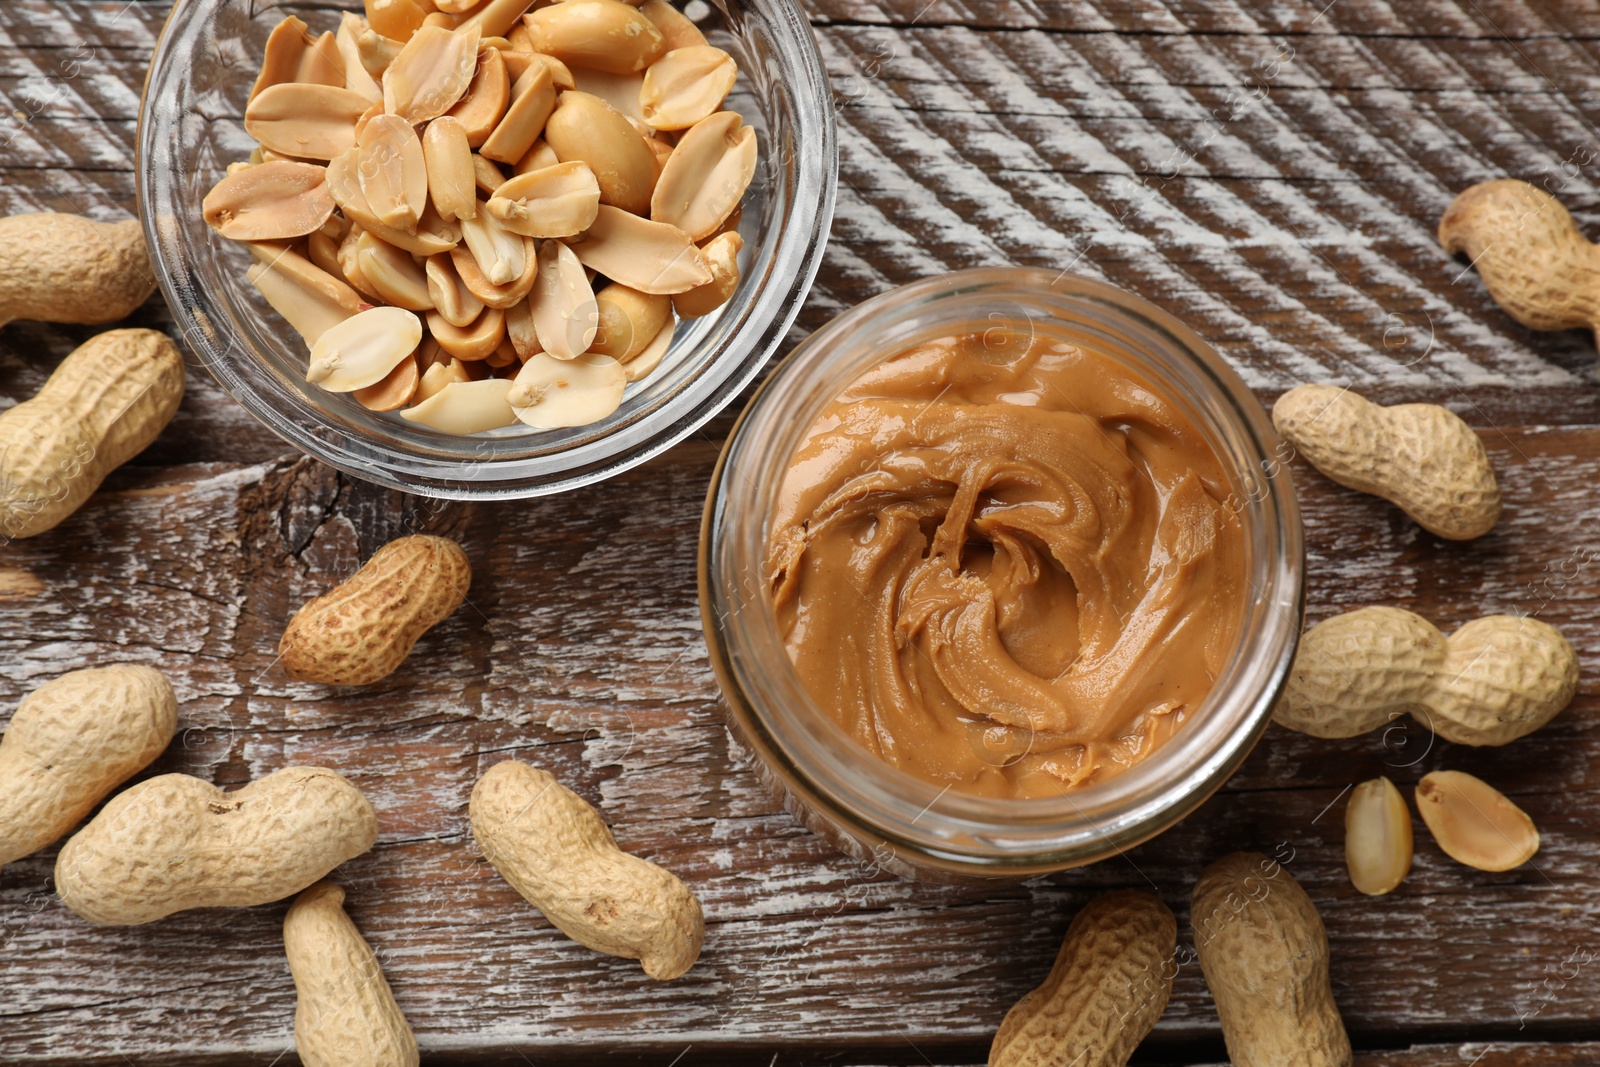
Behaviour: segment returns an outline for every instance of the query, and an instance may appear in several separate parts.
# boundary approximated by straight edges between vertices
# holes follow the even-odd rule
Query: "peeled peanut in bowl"
[[[197,0],[175,13],[156,52],[141,125],[142,201],[162,236],[152,258],[170,304],[219,382],[259,418],[306,451],[348,472],[413,491],[458,496],[553,492],[618,472],[680,439],[737,395],[781,342],[815,273],[831,218],[837,163],[831,106],[814,41],[795,28],[780,0],[736,4],[693,20],[666,1],[640,7],[604,0],[568,12],[508,2],[405,19],[397,7],[318,11],[290,19],[239,0]],[[227,133],[180,122],[203,91],[236,94],[239,119]],[[623,318],[624,339],[609,330],[597,295],[615,284],[652,298],[646,322]],[[221,42],[257,61],[259,74],[249,85],[221,74],[214,57]]]
[[[715,314],[737,289],[742,241],[721,228],[741,205],[760,158],[757,134],[724,104],[739,79],[739,61],[708,42],[670,48],[650,17],[618,0],[597,0],[590,10],[537,10],[513,21],[519,40],[487,34],[509,15],[449,13],[419,23],[384,17],[382,30],[356,11],[342,14],[332,53],[307,45],[307,25],[290,15],[271,31],[244,127],[261,145],[253,157],[235,162],[202,203],[205,223],[226,241],[267,243],[300,258],[291,277],[246,277],[310,345],[303,381],[436,434],[475,435],[509,427],[550,430],[590,426],[619,410],[628,388],[659,370],[661,357],[621,369],[648,348],[670,352],[672,322]],[[416,354],[428,338],[462,361],[484,360],[505,340],[501,314],[525,305],[538,333],[540,354],[512,345],[512,360],[493,368],[511,389],[439,389],[424,397]],[[398,33],[381,64],[362,54],[362,41]],[[639,294],[626,311],[596,297],[602,292]],[[340,282],[360,295],[360,310],[334,298]]]

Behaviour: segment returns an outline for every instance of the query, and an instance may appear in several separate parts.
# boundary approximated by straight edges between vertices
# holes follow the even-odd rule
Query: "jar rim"
[[[1293,485],[1273,453],[1278,439],[1260,402],[1222,357],[1179,319],[1141,297],[1096,279],[1032,268],[994,267],[965,270],[912,283],[857,304],[808,337],[766,378],[731,431],[709,487],[699,545],[702,618],[713,665],[734,725],[783,791],[822,821],[871,846],[888,845],[912,869],[961,874],[1031,874],[1094,862],[1154,836],[1197,808],[1238,768],[1265,730],[1293,659],[1303,612],[1304,544]],[[953,321],[991,321],[1014,312],[1073,318],[1133,340],[1195,395],[1165,395],[1185,410],[1232,476],[1247,543],[1247,573],[1253,590],[1233,656],[1192,718],[1155,752],[1109,780],[1048,798],[991,798],[943,789],[892,766],[860,746],[809,696],[783,645],[762,572],[772,497],[795,444],[823,405],[862,370],[924,340],[951,334]]]

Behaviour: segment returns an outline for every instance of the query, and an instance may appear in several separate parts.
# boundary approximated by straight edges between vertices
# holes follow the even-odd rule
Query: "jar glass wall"
[[[702,615],[712,658],[736,730],[796,815],[852,852],[901,873],[933,876],[1026,875],[1094,862],[1156,835],[1195,809],[1234,772],[1263,732],[1291,663],[1300,628],[1303,594],[1303,542],[1292,484],[1276,463],[1277,439],[1259,402],[1221,357],[1178,320],[1138,297],[1098,281],[1035,270],[986,267],[908,285],[857,306],[811,336],[768,378],[736,425],[710,487],[702,530],[700,569]],[[1124,772],[1057,797],[1006,800],[965,794],[898,771],[856,743],[811,697],[788,656],[768,591],[766,563],[771,514],[792,453],[821,410],[862,372],[917,344],[1002,327],[1076,345],[1122,365],[1172,402],[1206,438],[1227,474],[1244,535],[1247,597],[1236,647],[1204,702],[1170,740]]]

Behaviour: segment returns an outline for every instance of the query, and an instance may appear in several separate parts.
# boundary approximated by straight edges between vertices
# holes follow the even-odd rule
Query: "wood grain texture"
[[[380,811],[380,846],[339,871],[351,915],[377,950],[430,1063],[616,1063],[978,1063],[1004,1010],[1043,978],[1073,911],[1108,887],[1151,888],[1173,907],[1188,945],[1187,893],[1204,863],[1238,847],[1279,852],[1325,914],[1336,994],[1367,1065],[1585,1064],[1599,1053],[1600,1025],[1600,684],[1587,671],[1573,709],[1510,748],[1476,751],[1435,743],[1416,727],[1335,743],[1273,729],[1236,779],[1181,829],[1095,868],[1019,884],[956,887],[907,884],[846,860],[778,810],[725,730],[698,623],[693,560],[700,504],[726,417],[669,455],[582,498],[498,506],[438,505],[362,485],[290,455],[197,369],[178,421],[50,537],[0,547],[0,722],[25,692],[69,669],[112,662],[148,662],[170,673],[182,702],[181,740],[153,767],[238,786],[289,762],[329,764],[356,780]],[[1599,236],[1600,2],[1493,0],[1150,0],[1089,2],[809,0],[839,110],[843,184],[832,244],[797,333],[890,286],[956,267],[1013,262],[1084,271],[1162,302],[1215,343],[1267,401],[1298,381],[1351,381],[1374,399],[1442,401],[1480,428],[1506,488],[1506,514],[1493,535],[1467,546],[1438,542],[1386,505],[1292,467],[1309,525],[1310,620],[1374,602],[1413,608],[1447,629],[1485,612],[1530,612],[1563,629],[1588,664],[1600,663],[1600,395],[1590,337],[1526,332],[1493,306],[1474,275],[1438,249],[1431,232],[1449,197],[1472,181],[1508,175],[1546,183]],[[293,996],[278,929],[286,906],[181,915],[147,928],[97,930],[69,915],[49,892],[53,848],[0,873],[0,1062],[44,1064],[290,1064]],[[167,7],[142,0],[10,0],[0,7],[0,211],[76,210],[104,219],[128,214],[138,86]],[[478,774],[507,756],[536,760],[601,808],[622,845],[672,869],[702,895],[710,923],[702,963],[666,987],[563,939],[480,860],[467,833],[466,802]],[[392,537],[417,530],[460,537],[479,575],[467,606],[426,637],[401,673],[354,693],[290,681],[273,659],[291,613]],[[1385,772],[1403,787],[1441,766],[1483,775],[1533,815],[1546,841],[1529,868],[1492,876],[1453,865],[1420,829],[1414,873],[1394,895],[1373,901],[1351,891],[1342,866],[1342,793],[1349,784]],[[1166,1015],[1136,1062],[1186,1064],[1221,1060],[1214,1012],[1189,948]],[[0,407],[31,394],[89,330],[18,323],[0,333]],[[156,301],[131,321],[160,328],[169,320]]]

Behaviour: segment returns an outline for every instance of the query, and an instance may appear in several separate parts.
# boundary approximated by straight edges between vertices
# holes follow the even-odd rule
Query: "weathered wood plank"
[[[174,427],[73,521],[48,537],[0,548],[0,718],[26,690],[67,669],[123,659],[159,664],[178,682],[186,731],[151,773],[185,771],[232,786],[289,762],[322,762],[350,773],[382,809],[381,845],[340,873],[433,1062],[588,1062],[597,1050],[649,1049],[617,1062],[777,1063],[977,1063],[1003,1010],[1043,975],[1072,911],[1103,888],[1153,885],[1185,923],[1188,887],[1204,862],[1235,847],[1281,849],[1328,918],[1337,997],[1374,1067],[1593,1063],[1595,1045],[1442,1044],[1386,1053],[1417,1041],[1561,1040],[1594,1035],[1596,895],[1599,683],[1587,676],[1572,712],[1503,751],[1432,745],[1420,729],[1328,743],[1274,729],[1231,785],[1181,830],[1096,868],[1014,886],[914,886],[844,860],[777,810],[724,730],[699,628],[692,560],[698,508],[721,428],[583,499],[493,507],[437,506],[350,482],[298,461],[197,369]],[[1427,538],[1385,504],[1338,489],[1296,464],[1311,533],[1311,618],[1367,603],[1400,603],[1449,627],[1488,611],[1530,611],[1564,628],[1589,663],[1600,655],[1594,467],[1600,460],[1600,405],[1590,338],[1522,331],[1432,242],[1432,225],[1455,189],[1503,173],[1547,182],[1600,234],[1594,125],[1600,117],[1600,3],[1506,0],[1014,3],[1001,0],[811,0],[839,108],[844,181],[834,239],[802,328],[887,287],[954,267],[1012,261],[1092,272],[1164,302],[1220,347],[1267,399],[1300,379],[1343,378],[1380,398],[1442,400],[1481,427],[1506,482],[1507,515],[1493,535],[1468,547]],[[288,1064],[293,996],[277,933],[284,907],[186,915],[139,930],[95,930],[66,913],[47,891],[53,848],[0,872],[0,1061],[34,1063]],[[466,831],[466,798],[478,773],[507,754],[540,760],[600,805],[624,844],[681,872],[704,896],[712,923],[704,961],[685,981],[663,988],[558,936],[478,859]],[[109,219],[130,212],[137,83],[167,7],[160,2],[14,0],[0,7],[0,211],[78,210]],[[432,633],[396,678],[350,695],[288,681],[272,662],[289,613],[389,538],[415,528],[461,536],[480,574],[469,607]],[[1441,765],[1480,773],[1515,797],[1545,830],[1545,848],[1529,869],[1491,877],[1449,863],[1421,831],[1413,878],[1382,902],[1355,897],[1341,871],[1341,790],[1379,772],[1408,785]],[[1191,964],[1140,1063],[1188,1063],[1222,1057],[1208,994]],[[30,394],[85,331],[19,323],[0,333],[0,407]],[[160,328],[169,321],[156,300],[133,321]]]
[[[1339,3],[1306,35],[1285,37],[1273,11],[1221,22],[1179,7],[1166,16],[1189,33],[1157,32],[1121,9],[1074,22],[1082,5],[1004,8],[1056,32],[993,32],[937,21],[904,26],[821,25],[819,35],[839,96],[844,181],[835,243],[803,327],[886,287],[953,266],[1016,262],[1094,273],[1161,299],[1201,329],[1268,395],[1306,378],[1349,378],[1384,399],[1449,399],[1469,390],[1487,422],[1511,424],[1600,420],[1592,341],[1577,334],[1532,335],[1493,307],[1474,275],[1438,249],[1431,230],[1451,194],[1474,181],[1507,173],[1547,183],[1594,229],[1600,199],[1586,163],[1595,156],[1597,59],[1585,41],[1550,37],[1549,25],[1580,33],[1588,7],[1554,17],[1544,8],[1434,4],[1413,19],[1428,35],[1403,34],[1378,7]],[[0,107],[34,117],[11,131],[7,164],[43,172],[9,176],[3,209],[107,209],[100,196],[131,207],[131,187],[114,176],[131,165],[137,52],[159,29],[160,4],[71,4],[75,16],[56,26],[47,0],[29,0],[0,12],[0,43],[10,34],[18,65],[41,38],[115,52],[115,72],[66,77],[59,59],[34,59],[35,74],[0,79]],[[1527,40],[1465,30],[1485,18]]]
[[[920,1047],[962,1049],[986,1037],[1007,1005],[1041,977],[1068,918],[1094,891],[1151,884],[1181,913],[1198,867],[1233,847],[1280,849],[1325,913],[1334,947],[1336,992],[1357,1034],[1448,1034],[1466,1018],[1485,1033],[1548,1032],[1586,1023],[1600,977],[1567,961],[1596,935],[1594,723],[1600,704],[1592,678],[1572,711],[1514,748],[1481,752],[1427,743],[1422,731],[1326,743],[1275,729],[1234,782],[1183,829],[1096,868],[1019,885],[935,886],[898,882],[845,860],[776,810],[725,735],[697,626],[692,551],[698,500],[715,450],[700,443],[619,482],[578,514],[558,500],[499,507],[433,506],[337,479],[310,464],[129,470],[52,537],[10,545],[1,653],[0,705],[68,666],[127,659],[159,664],[178,680],[186,734],[154,771],[181,770],[235,785],[289,762],[323,763],[351,774],[384,813],[380,848],[344,868],[355,915],[381,950],[426,1047],[439,1052],[514,1042],[527,1049],[717,1043],[780,1035],[785,1045],[839,1048],[880,1042],[886,1005]],[[0,892],[11,935],[0,983],[0,1046],[9,1060],[48,1061],[78,1035],[131,1054],[214,1055],[241,1048],[271,1060],[285,1043],[293,996],[275,941],[283,907],[183,916],[146,928],[101,931],[77,920],[44,895],[54,849],[8,867]],[[1562,627],[1588,659],[1600,655],[1600,585],[1589,566],[1597,504],[1582,499],[1600,450],[1600,430],[1526,430],[1489,439],[1509,496],[1504,525],[1477,546],[1446,545],[1419,533],[1389,508],[1295,468],[1311,530],[1314,616],[1368,602],[1401,603],[1451,625],[1479,612],[1529,610]],[[465,799],[482,768],[511,753],[543,761],[601,805],[624,844],[683,873],[704,897],[711,920],[706,958],[686,980],[666,987],[561,939],[478,859],[465,832]],[[471,605],[432,633],[395,678],[350,695],[289,681],[272,665],[277,634],[293,608],[387,538],[417,527],[461,536],[478,569]],[[1492,877],[1445,860],[1421,832],[1413,877],[1382,902],[1356,896],[1343,878],[1340,793],[1348,783],[1382,772],[1404,784],[1440,765],[1472,770],[1502,786],[1540,822],[1546,846],[1530,868]],[[1214,1017],[1196,969],[1185,967],[1157,1036],[1171,1048],[1214,1035]],[[183,1019],[181,1028],[150,1033],[153,1018]],[[1574,573],[1546,569],[1556,559],[1582,560]],[[485,988],[494,989],[495,1013],[480,1011]]]

